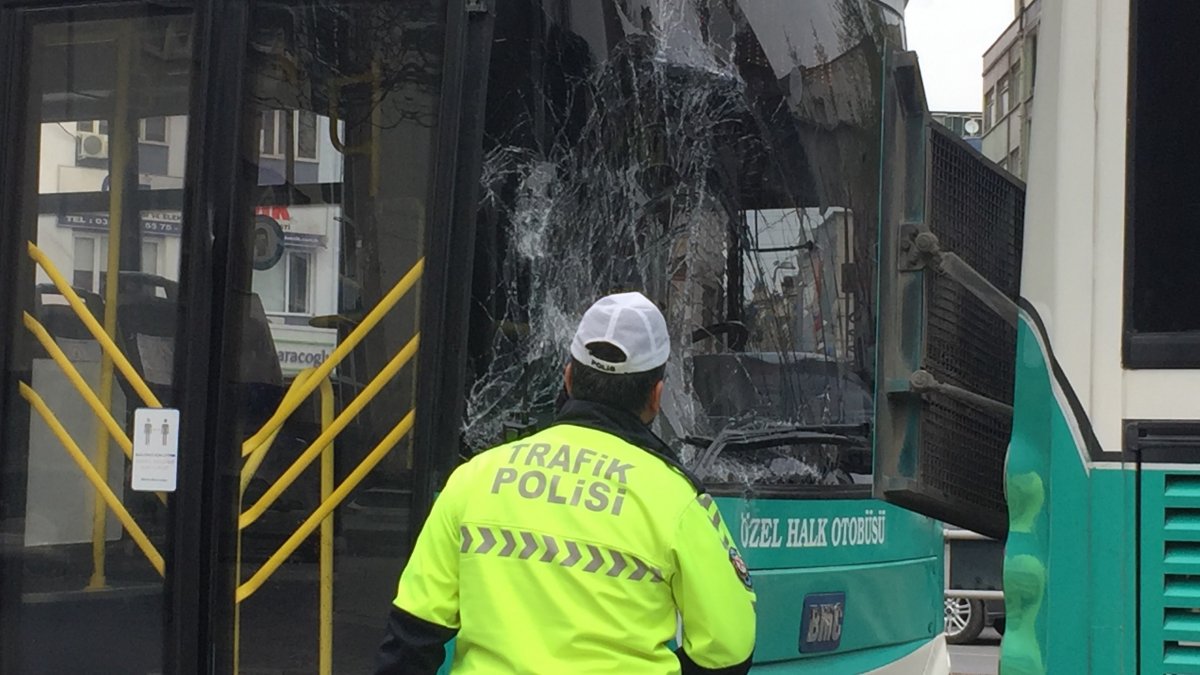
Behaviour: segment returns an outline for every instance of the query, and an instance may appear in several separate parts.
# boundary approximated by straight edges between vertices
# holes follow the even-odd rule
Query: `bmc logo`
[[[840,646],[845,613],[845,592],[831,592],[806,595],[803,602],[799,650],[802,654],[834,651]]]

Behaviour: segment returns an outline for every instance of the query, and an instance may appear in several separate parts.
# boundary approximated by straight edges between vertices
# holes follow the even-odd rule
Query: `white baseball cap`
[[[670,345],[666,321],[658,307],[638,291],[605,296],[594,303],[584,314],[571,345],[571,354],[579,362],[602,372],[614,374],[629,374],[650,371],[666,363],[670,353]],[[587,346],[594,343],[610,343],[625,355],[624,361],[614,362],[601,359],[591,354]]]

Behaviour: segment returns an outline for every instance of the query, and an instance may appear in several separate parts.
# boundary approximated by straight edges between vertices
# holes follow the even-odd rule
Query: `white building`
[[[1014,0],[1015,19],[983,56],[984,108],[982,146],[983,154],[1023,180],[1026,175],[1029,133],[1032,117],[1034,86],[1036,79],[1037,38],[1041,12],[1041,0]]]

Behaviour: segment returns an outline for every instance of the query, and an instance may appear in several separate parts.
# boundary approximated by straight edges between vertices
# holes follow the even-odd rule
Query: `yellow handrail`
[[[111,414],[103,405],[97,396],[42,324],[26,311],[23,315],[24,326],[31,332],[83,398],[121,448],[128,459],[132,460],[132,442]]]
[[[251,455],[243,466],[240,477],[240,484],[239,495],[243,495],[272,447],[279,434],[282,429],[276,429],[260,447],[256,453]]]
[[[349,495],[386,455],[411,429],[414,423],[415,413],[410,411],[326,499],[322,503],[249,580],[239,586],[236,593],[236,601],[240,603],[256,592],[265,582],[295,551],[313,532],[324,519]]]
[[[34,335],[88,405],[111,436],[118,444],[128,459],[132,460],[132,443],[119,424],[90,387],[41,323],[26,311],[23,316],[25,327]],[[165,493],[157,492],[158,499],[165,503]]]
[[[241,472],[240,487],[239,494],[243,494],[274,443],[282,427],[274,430],[267,440],[256,448],[248,458]],[[315,368],[306,368],[298,373],[284,396],[285,401],[297,389],[303,385],[315,372]],[[325,385],[322,383],[322,390]]]
[[[286,421],[316,388],[320,387],[322,432],[251,508],[239,516],[239,533],[255,522],[319,455],[321,459],[321,504],[249,580],[239,585],[235,594],[235,620],[240,625],[240,604],[255,593],[315,530],[320,527],[318,647],[318,672],[322,675],[332,675],[333,618],[334,510],[413,426],[415,414],[411,412],[400,421],[338,488],[334,489],[334,440],[365,408],[416,354],[419,346],[419,332],[405,345],[336,418],[330,374],[411,289],[423,274],[424,260],[420,258],[319,366],[301,371],[289,387],[277,409],[258,431],[243,443],[242,454],[247,460],[241,471],[239,495],[243,495],[251,480],[260,467]],[[240,583],[241,534],[238,543],[238,578]]]
[[[295,460],[293,464],[260,499],[239,517],[239,529],[245,529],[257,520],[316,458],[323,448],[331,442],[365,407],[417,352],[419,341],[419,333],[406,344],[367,386],[333,422],[330,428],[323,431],[317,439]],[[313,375],[314,380],[320,375],[319,368]]]
[[[316,368],[312,378],[296,391],[295,396],[284,401],[262,428],[243,444],[243,456],[251,454],[272,432],[281,427],[283,423],[319,385],[320,381],[329,376],[334,368],[348,355],[416,283],[423,273],[424,258],[416,262],[413,266],[363,319],[359,324],[321,365]]]
[[[315,369],[309,368],[299,372],[284,395],[271,419],[250,438],[245,440],[242,445],[242,457],[249,457],[271,444],[281,429],[283,423],[307,398],[310,391],[302,390],[309,377],[315,373]],[[276,416],[283,410],[287,410],[287,415],[280,420],[278,424],[273,423]],[[270,430],[267,434],[262,432]]]
[[[319,607],[319,660],[318,669],[319,675],[332,675],[333,615],[334,514],[332,510],[321,520],[320,531],[320,559],[319,564],[320,584]],[[325,447],[321,460],[321,495],[322,503],[329,498],[334,489],[334,445],[332,441]],[[327,377],[320,384],[321,410],[321,423],[323,431],[329,428],[334,419],[334,399],[332,385]]]
[[[93,336],[100,343],[101,347],[112,359],[114,364],[146,405],[153,408],[162,408],[163,406],[128,360],[88,309],[66,280],[43,252],[33,242],[28,242],[28,250],[30,257],[42,267],[78,317]]]
[[[39,395],[27,383],[21,382],[19,386],[20,394],[40,415],[102,497],[104,501],[114,513],[151,564],[161,576],[165,576],[165,565],[161,555],[128,512],[104,479],[96,470],[86,456]]]
[[[353,76],[346,76],[333,80],[328,87],[328,114],[330,118],[329,133],[329,139],[332,146],[340,153],[344,155],[364,154],[371,149],[371,145],[348,146],[338,135],[337,129],[341,121],[339,109],[340,103],[341,89],[347,85],[367,83],[372,84],[372,113],[378,109],[381,95],[380,90],[379,73],[377,63],[373,61],[371,72]],[[383,127],[376,125],[373,114],[373,126],[369,127],[374,135],[376,130]]]

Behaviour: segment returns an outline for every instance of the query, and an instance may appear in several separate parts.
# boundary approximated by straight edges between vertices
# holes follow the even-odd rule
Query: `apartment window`
[[[159,245],[157,241],[142,241],[141,272],[156,275],[159,273]]]
[[[1036,82],[1038,46],[1037,33],[1028,38],[1030,45],[1030,81],[1029,86],[1031,95]]]
[[[998,117],[1003,117],[1010,109],[1010,77],[1006,74],[1000,77],[997,82],[998,112]]]
[[[1017,93],[1016,101],[1014,101],[1014,105],[1025,97],[1026,93],[1023,87],[1021,78],[1022,66],[1019,60],[1012,65],[1010,72],[1010,80],[1014,89]]]
[[[105,274],[107,270],[108,248],[108,237],[104,234],[76,234],[74,238],[72,286],[95,293],[103,292]],[[141,242],[141,272],[158,275],[159,266],[160,240],[147,238]]]
[[[283,158],[286,154],[289,114],[293,125],[295,159],[315,162],[318,158],[318,128],[317,115],[309,111],[265,111],[263,115],[262,129],[260,136],[260,153],[262,157]]]
[[[262,127],[260,135],[260,155],[264,157],[283,157],[285,150],[284,139],[285,128],[282,111],[264,111],[263,116]]]
[[[146,118],[139,120],[139,131],[138,140],[143,143],[160,144],[165,145],[167,142],[167,117],[156,117]]]
[[[78,132],[89,133],[95,133],[107,135],[109,131],[108,121],[104,120],[94,120],[92,121],[83,121],[77,122],[77,128]]]
[[[139,120],[138,140],[143,143],[166,144],[168,140],[167,130],[168,122],[166,117],[158,116]],[[109,134],[109,124],[107,120],[77,121],[77,131],[85,133],[96,133],[105,135]]]
[[[984,108],[984,130],[990,130],[995,123],[996,119],[995,108],[995,98],[994,91],[990,90],[985,93]]]
[[[72,285],[77,288],[94,292],[98,289],[96,274],[99,264],[96,258],[97,241],[96,237],[76,236],[74,242],[73,272]]]
[[[288,268],[288,285],[287,311],[291,313],[308,314],[310,310],[310,258],[309,254],[293,253],[287,256]]]
[[[275,266],[267,270],[255,270],[253,274],[253,291],[259,295],[265,310],[270,313],[281,314],[312,315],[312,298],[313,277],[311,271],[313,269],[311,253],[303,250],[289,249]]]
[[[298,111],[296,115],[296,158],[300,160],[317,161],[317,149],[318,127],[316,114],[309,111]]]

